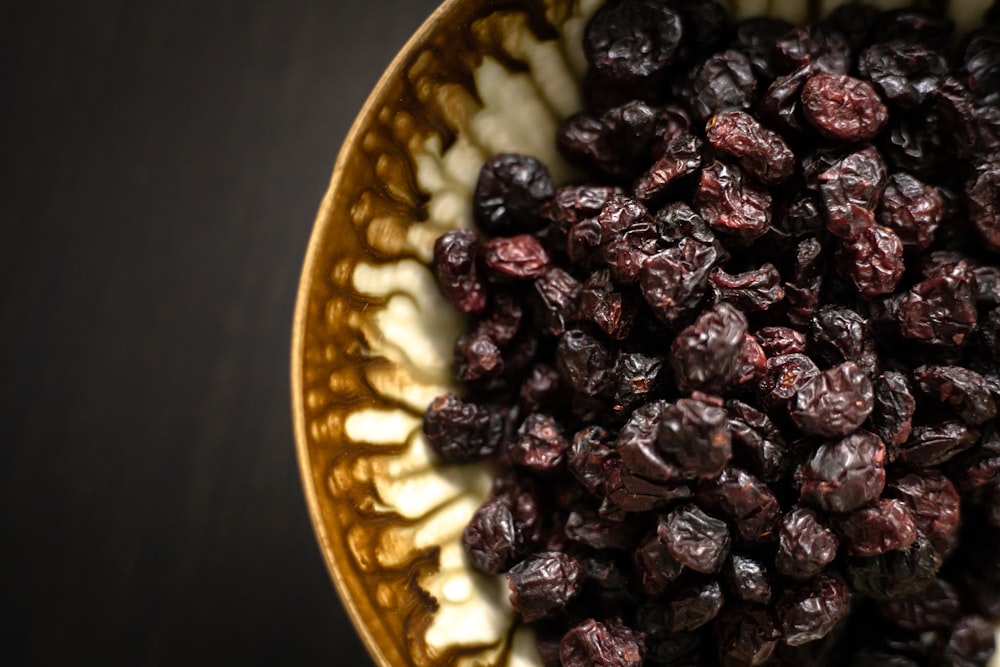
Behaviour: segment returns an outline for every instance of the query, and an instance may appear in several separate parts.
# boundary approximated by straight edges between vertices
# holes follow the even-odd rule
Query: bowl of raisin
[[[293,334],[292,391],[300,469],[318,540],[340,594],[378,665],[561,667],[832,665],[993,665],[1000,595],[1000,6],[973,0],[929,3],[719,2],[708,0],[448,0],[423,26],[384,74],[343,146],[306,255]]]

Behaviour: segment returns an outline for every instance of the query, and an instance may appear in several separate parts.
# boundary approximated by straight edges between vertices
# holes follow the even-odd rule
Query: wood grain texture
[[[307,1],[237,0],[135,2],[0,3],[3,188],[0,205],[0,524],[3,537],[0,607],[4,650],[15,664],[370,664],[336,599],[309,525],[294,456],[288,385],[290,327],[298,275],[316,209],[325,190],[339,143],[385,65],[436,4],[433,0]]]

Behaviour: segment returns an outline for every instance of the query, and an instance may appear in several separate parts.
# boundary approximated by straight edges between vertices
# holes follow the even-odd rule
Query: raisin
[[[669,552],[676,560],[694,571],[708,574],[720,571],[723,563],[729,552],[730,540],[728,528],[724,522],[707,514],[695,505],[688,504],[673,510],[668,516],[660,535]]]
[[[588,23],[584,35],[584,52],[590,65],[600,74],[625,84],[637,84],[663,73],[674,61],[681,43],[683,31],[680,15],[662,3],[652,0],[616,0],[606,4],[597,11]]]
[[[510,451],[511,459],[514,464],[536,473],[551,474],[562,466],[569,443],[564,434],[563,428],[552,416],[538,413],[529,414],[518,430],[518,436]]]
[[[786,473],[790,464],[790,454],[780,431],[766,414],[741,401],[729,401],[726,405],[729,415],[729,427],[732,442],[740,454],[748,460],[749,465],[759,478],[770,483],[780,480]]]
[[[847,546],[847,555],[867,557],[874,556],[893,550],[905,549],[916,540],[917,530],[914,520],[906,504],[901,501],[882,498],[877,500],[872,504],[861,508],[847,514],[835,516],[832,524],[836,531]]]
[[[943,218],[943,199],[936,189],[921,182],[909,174],[901,172],[889,176],[878,213],[878,222],[895,232],[905,248],[912,249],[925,250],[933,243],[935,233]]]
[[[704,243],[692,238],[685,238],[677,245],[655,254],[644,262],[639,278],[641,289],[644,297],[656,316],[665,323],[672,323],[698,305],[708,286],[708,276],[718,257],[718,251],[714,244]]]
[[[540,552],[530,556],[510,569],[507,575],[511,605],[529,622],[561,613],[569,603],[579,592],[584,574],[583,569],[579,562],[569,555],[559,552]]]
[[[784,575],[797,580],[805,580],[814,577],[836,558],[839,543],[833,531],[819,522],[815,512],[806,508],[796,508],[781,519],[778,528],[778,550],[775,556],[775,567]]]
[[[812,71],[832,74],[846,74],[850,67],[850,50],[844,37],[838,32],[820,29],[819,27],[800,27],[790,31],[776,41],[772,55],[773,62],[785,73],[807,65]]]
[[[801,484],[801,499],[826,511],[847,512],[856,509],[878,497],[885,485],[885,446],[877,436],[859,429],[844,439],[820,445],[797,474]]]
[[[436,240],[434,247],[434,270],[440,292],[451,304],[463,313],[474,313],[484,311],[487,303],[487,292],[478,277],[476,261],[478,256],[479,246],[475,232],[468,230],[452,230],[444,234]]]
[[[888,488],[888,494],[905,502],[910,510],[919,531],[925,535],[935,550],[943,556],[949,555],[957,545],[960,516],[960,499],[957,491],[949,479],[937,471],[925,470],[918,474],[912,473],[892,482]]]
[[[876,434],[891,448],[895,448],[907,441],[911,433],[912,421],[916,405],[909,382],[904,374],[888,371],[874,379],[874,407],[871,416],[872,431]]]
[[[582,287],[578,280],[561,268],[554,267],[547,270],[533,282],[535,312],[546,333],[556,336],[562,335],[570,324],[578,318]]]
[[[454,374],[459,380],[470,381],[498,375],[503,371],[504,365],[500,349],[492,339],[480,332],[472,335],[462,334],[456,341],[454,352]]]
[[[978,166],[966,186],[966,193],[968,200],[969,218],[988,247],[994,251],[1000,251],[1000,202],[1000,161],[982,163]]]
[[[722,111],[733,109],[747,109],[752,106],[757,83],[750,61],[743,53],[733,50],[726,50],[711,56],[692,73],[690,84],[693,94],[690,101],[692,109],[697,117],[703,121]]]
[[[609,445],[610,436],[604,429],[598,426],[589,426],[575,433],[567,455],[567,466],[570,472],[583,487],[593,495],[604,496],[604,480],[603,475],[605,461],[612,457],[612,450]]]
[[[862,298],[869,299],[879,296],[892,293],[905,270],[903,258],[904,248],[900,239],[893,230],[877,225],[872,225],[860,231],[854,239],[847,241],[840,246],[836,256],[841,274],[849,278]]]
[[[555,405],[563,390],[558,372],[550,365],[540,362],[532,367],[522,383],[519,390],[520,406],[528,413],[544,410]]]
[[[950,266],[942,267],[927,279],[917,284],[902,297],[897,312],[901,334],[905,337],[922,341],[935,345],[961,345],[975,325],[977,316],[972,275],[964,261]]]
[[[995,628],[988,620],[980,616],[966,616],[955,623],[947,636],[940,639],[934,651],[935,663],[945,667],[959,667],[976,666],[985,667],[995,653]]]
[[[721,587],[717,581],[711,580],[703,582],[697,582],[678,588],[671,592],[669,599],[660,604],[643,609],[645,624],[661,628],[670,634],[688,632],[700,628],[713,620],[723,607],[724,600]]]
[[[768,408],[777,409],[786,405],[797,393],[799,389],[820,373],[814,362],[808,357],[801,354],[788,354],[768,358],[767,364],[764,375],[758,384],[757,391],[761,401]]]
[[[597,550],[628,550],[633,542],[633,525],[627,522],[615,521],[601,517],[592,512],[578,511],[571,511],[564,526],[564,533],[569,540],[583,544]]]
[[[810,127],[802,114],[801,93],[804,85],[812,73],[811,67],[805,65],[788,74],[776,78],[768,87],[762,96],[756,108],[756,112],[764,124],[777,131],[793,137],[806,134]]]
[[[482,252],[484,263],[490,272],[490,276],[498,280],[521,280],[538,278],[546,272],[550,265],[550,257],[535,236],[524,234],[512,237],[496,237],[483,244]]]
[[[886,601],[879,606],[879,610],[885,619],[905,630],[913,632],[924,632],[943,629],[953,626],[962,615],[963,605],[957,590],[945,580],[937,578],[918,596]]]
[[[716,150],[735,159],[746,172],[763,183],[773,185],[786,180],[794,174],[795,156],[780,135],[763,127],[748,113],[741,111],[730,111],[720,113],[710,118],[706,127],[707,140]]]
[[[867,82],[842,74],[828,74],[820,73],[809,78],[804,85],[801,93],[802,109],[807,120],[826,138],[846,142],[860,142],[872,140],[882,129],[888,120],[888,112],[875,90]]]
[[[968,86],[979,104],[995,107],[1000,106],[1000,30],[995,26],[978,29],[967,37],[962,54],[962,60]]]
[[[766,263],[758,269],[734,275],[728,274],[722,268],[717,268],[709,275],[715,300],[731,303],[746,312],[766,310],[784,299],[784,289],[781,283],[781,277],[774,264]]]
[[[875,147],[868,147],[833,162],[831,166],[818,174],[817,178],[821,200],[826,213],[826,226],[829,231],[840,238],[849,240],[856,237],[863,231],[875,223],[874,212],[880,201],[887,178],[886,167]]]
[[[848,612],[849,604],[849,595],[846,584],[840,579],[832,576],[821,575],[811,583],[802,587],[788,589],[777,603],[776,612],[783,634],[783,641],[790,646],[799,646],[825,637]]]
[[[619,623],[603,623],[590,618],[575,626],[566,633],[560,642],[560,659],[563,667],[641,667],[645,656],[644,636]]]
[[[751,603],[765,605],[771,601],[772,595],[772,587],[767,569],[763,562],[754,558],[737,554],[732,554],[723,569],[723,575],[730,589],[740,600]]]
[[[997,413],[997,408],[984,377],[974,371],[956,366],[933,366],[925,365],[915,369],[914,376],[919,386],[925,394],[954,409],[957,414],[969,424],[979,425],[993,419]]]
[[[740,537],[744,542],[751,543],[765,541],[771,536],[780,516],[780,510],[778,501],[768,486],[746,471],[736,468],[726,468],[716,479],[702,483],[695,494],[695,498],[702,507],[718,511],[733,522]]]
[[[820,24],[825,30],[838,32],[846,41],[850,49],[855,52],[869,42],[874,23],[880,12],[875,7],[865,4],[851,4],[837,6]]]
[[[566,332],[560,339],[556,352],[556,367],[564,383],[573,390],[592,397],[606,394],[611,390],[613,359],[605,346],[595,338],[580,330],[575,329]]]
[[[746,334],[737,359],[736,372],[734,383],[739,386],[751,385],[759,380],[766,368],[767,357],[763,350],[752,335]]]
[[[558,188],[555,192],[553,198],[544,204],[541,209],[541,215],[550,222],[563,234],[568,234],[571,228],[584,220],[596,217],[601,211],[608,200],[615,194],[622,194],[617,189],[611,186],[581,185],[569,185]]]
[[[947,62],[942,54],[918,44],[899,41],[876,44],[864,50],[859,56],[858,67],[861,76],[871,81],[886,100],[903,109],[912,109],[925,105],[930,101],[942,78],[948,71]]]
[[[724,667],[751,667],[766,664],[776,649],[781,633],[770,613],[764,610],[741,605],[726,607],[718,619],[716,637],[720,664]]]
[[[702,166],[702,141],[697,136],[684,134],[673,139],[664,146],[662,156],[637,181],[632,189],[633,196],[641,202],[648,204],[677,189],[679,184],[698,172]]]
[[[666,534],[666,522],[661,519],[656,530],[649,534],[636,549],[633,556],[641,585],[646,594],[654,598],[662,596],[673,584],[685,569],[683,565],[671,555],[662,536]]]
[[[660,424],[669,404],[665,401],[654,401],[641,406],[633,411],[619,432],[615,447],[625,467],[634,474],[652,481],[670,482],[681,477],[682,470],[672,462],[667,460],[657,445]]]
[[[853,310],[836,306],[824,306],[815,313],[810,324],[810,342],[812,350],[823,359],[831,363],[850,361],[856,364],[870,376],[874,375],[878,368],[878,356],[871,330],[867,321]]]
[[[806,351],[806,337],[798,331],[787,327],[775,326],[773,327],[764,327],[755,331],[754,336],[768,357],[773,357],[788,354],[800,354]]]
[[[771,214],[771,196],[767,191],[750,182],[738,167],[714,161],[702,170],[700,180],[695,193],[694,202],[699,213],[714,230],[744,241],[751,241],[765,234],[769,230]]]
[[[442,459],[449,462],[470,462],[484,458],[494,453],[504,437],[506,412],[495,408],[464,401],[450,393],[436,398],[425,413],[423,424],[423,430],[429,444]]]
[[[615,393],[615,409],[625,410],[634,408],[648,399],[659,387],[663,362],[661,358],[637,352],[633,353],[624,353],[618,356],[614,371]]]
[[[473,198],[473,211],[476,223],[482,231],[492,234],[508,234],[519,231],[529,231],[538,228],[542,224],[541,207],[554,195],[554,188],[548,169],[534,157],[511,153],[502,153],[490,157],[481,169]]]
[[[671,345],[669,359],[679,388],[686,392],[695,390],[717,392],[725,388],[735,377],[738,358],[747,330],[747,321],[743,314],[724,301],[703,314],[689,327],[680,332]]]
[[[525,556],[525,538],[523,527],[519,524],[507,499],[502,497],[494,497],[485,502],[476,512],[464,530],[462,540],[464,549],[474,567],[488,574],[499,574],[508,570]]]
[[[731,436],[727,428],[727,416],[719,401],[712,401],[707,397],[697,398],[693,397],[668,404],[663,409],[657,429],[657,442],[660,450],[672,457],[694,477],[711,478],[718,476],[732,456]]]
[[[899,40],[922,43],[932,48],[942,48],[946,46],[952,34],[954,26],[948,19],[943,18],[938,14],[919,7],[909,7],[888,11],[878,17],[875,23],[874,40],[881,42]]]
[[[949,460],[959,453],[974,446],[979,437],[979,433],[956,421],[946,421],[938,424],[914,427],[908,440],[902,447],[899,457],[903,462],[920,467],[939,465]]]

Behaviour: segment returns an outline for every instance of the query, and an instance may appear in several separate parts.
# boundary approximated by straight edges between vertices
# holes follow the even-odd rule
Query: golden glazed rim
[[[444,0],[401,47],[381,76],[357,114],[339,149],[330,182],[315,218],[301,271],[293,322],[291,352],[291,391],[296,453],[303,490],[311,520],[322,555],[339,597],[355,629],[363,641],[372,659],[381,667],[395,667],[403,662],[391,660],[385,651],[393,645],[377,634],[375,624],[367,621],[378,615],[363,598],[353,593],[341,564],[351,557],[329,535],[320,506],[319,492],[314,481],[308,444],[306,408],[304,402],[305,331],[318,254],[328,229],[325,224],[338,201],[349,155],[356,149],[374,111],[383,104],[386,91],[392,81],[403,74],[409,58],[455,7],[469,0]]]

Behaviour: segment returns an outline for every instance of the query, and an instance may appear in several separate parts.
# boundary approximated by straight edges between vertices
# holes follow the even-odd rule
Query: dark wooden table
[[[295,461],[288,382],[291,320],[299,271],[316,210],[328,183],[337,149],[353,118],[391,57],[436,5],[435,0],[184,0],[0,3],[0,154],[4,164],[0,204],[0,603],[0,662],[36,665],[371,665],[329,581],[309,523]]]

